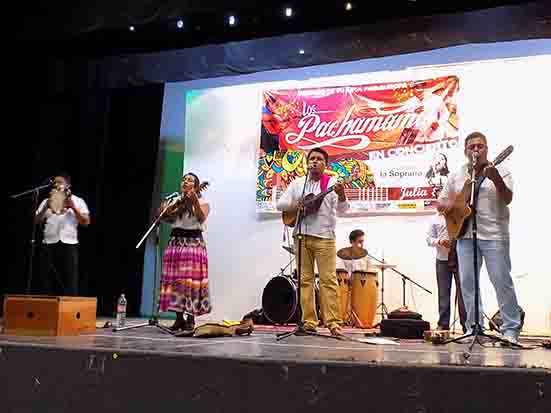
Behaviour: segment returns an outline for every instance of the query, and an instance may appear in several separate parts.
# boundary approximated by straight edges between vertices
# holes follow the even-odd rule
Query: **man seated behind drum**
[[[44,228],[41,255],[41,290],[44,294],[73,296],[78,295],[78,237],[77,233],[78,225],[86,226],[90,224],[89,210],[84,200],[71,193],[69,189],[71,182],[70,177],[66,174],[60,174],[53,179],[53,188],[48,198],[42,201],[36,212],[35,223],[45,223]]]
[[[365,241],[365,234],[361,229],[356,229],[349,234],[350,246],[343,248],[338,252],[337,271],[341,279],[349,279],[349,283],[343,283],[339,284],[339,289],[341,304],[341,317],[345,323],[360,328],[370,328],[373,326],[377,302],[377,271],[363,246]],[[341,273],[342,270],[349,274],[346,276]],[[348,294],[348,298],[341,294]]]
[[[345,249],[353,256],[357,256],[361,258],[343,259],[342,262],[342,266],[349,272],[359,271],[368,272],[370,271],[375,272],[371,267],[371,261],[367,255],[365,249],[363,248],[365,240],[365,234],[363,230],[359,229],[354,229],[349,235],[349,239],[351,246]]]

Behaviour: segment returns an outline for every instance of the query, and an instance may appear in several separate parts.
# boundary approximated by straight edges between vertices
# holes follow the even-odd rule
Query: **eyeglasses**
[[[467,146],[466,149],[471,150],[480,150],[486,148],[486,145],[484,144],[472,144]]]

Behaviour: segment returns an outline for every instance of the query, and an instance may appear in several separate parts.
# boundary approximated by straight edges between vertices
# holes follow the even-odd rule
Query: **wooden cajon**
[[[3,333],[9,335],[54,336],[73,336],[85,333],[94,333],[96,328],[96,320],[97,298],[88,297],[50,296],[38,295],[6,295],[4,299],[4,324]]]

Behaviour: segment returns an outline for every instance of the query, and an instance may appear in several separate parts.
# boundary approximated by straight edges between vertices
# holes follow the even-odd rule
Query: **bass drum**
[[[273,278],[269,281],[263,291],[262,300],[262,307],[263,313],[267,320],[274,324],[278,324],[297,323],[299,314],[298,294],[296,281],[288,277],[279,275]],[[319,282],[316,278],[315,286],[316,310],[319,318],[320,314],[319,301]]]

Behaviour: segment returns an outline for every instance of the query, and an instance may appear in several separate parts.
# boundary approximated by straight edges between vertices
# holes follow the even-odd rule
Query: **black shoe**
[[[168,329],[172,331],[176,331],[184,329],[186,324],[186,320],[182,319],[177,319],[172,326],[168,327]]]
[[[195,326],[194,314],[187,314],[187,316],[184,322],[183,323],[182,329],[186,331],[194,330]]]
[[[183,313],[176,313],[176,319],[173,325],[169,327],[169,330],[173,331],[177,331],[183,329],[184,329],[185,325],[186,325],[186,321],[183,316]]]

